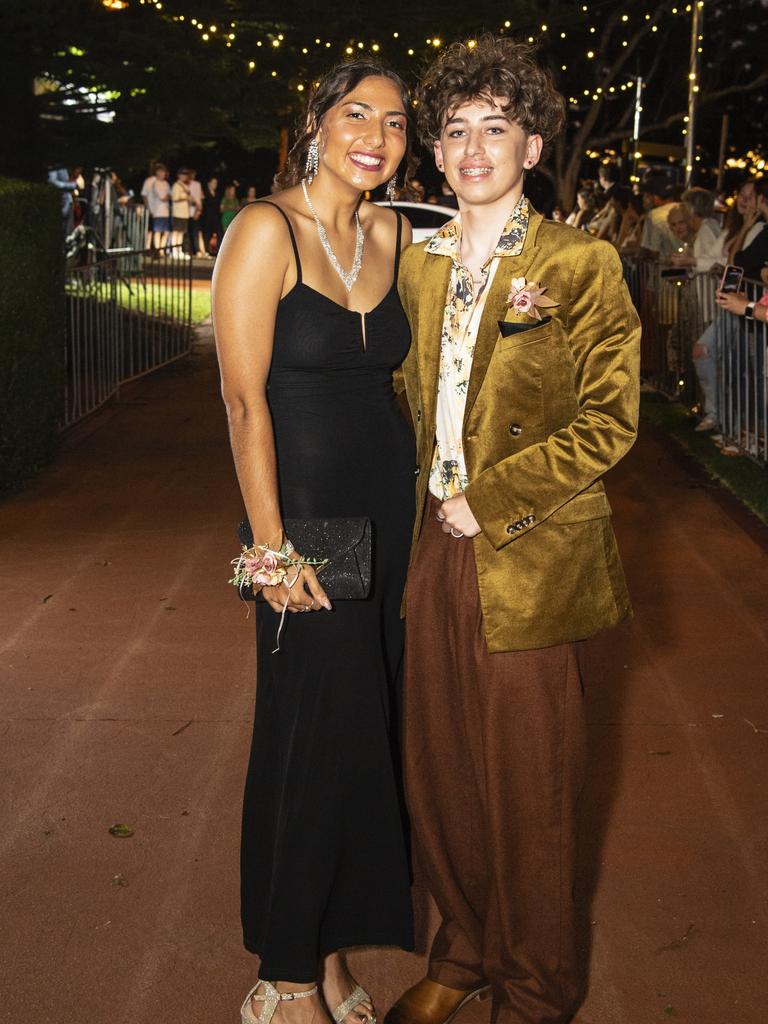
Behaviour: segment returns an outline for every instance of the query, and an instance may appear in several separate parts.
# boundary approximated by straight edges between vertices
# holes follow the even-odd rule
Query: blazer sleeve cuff
[[[485,471],[467,486],[464,495],[474,516],[481,528],[483,534],[495,550],[499,550],[536,526],[539,519],[536,509],[532,507],[509,509],[510,501],[498,485],[494,466]]]

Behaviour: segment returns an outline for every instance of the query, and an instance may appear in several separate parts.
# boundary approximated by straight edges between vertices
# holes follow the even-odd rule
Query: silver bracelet
[[[745,307],[744,314],[743,314],[746,319],[753,320],[755,319],[754,315],[755,303],[750,301]]]

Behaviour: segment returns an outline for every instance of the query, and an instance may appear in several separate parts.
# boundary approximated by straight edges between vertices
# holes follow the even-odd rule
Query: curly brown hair
[[[415,171],[416,162],[413,154],[414,120],[411,100],[406,85],[398,74],[384,63],[375,59],[364,58],[339,63],[324,74],[309,96],[306,109],[296,132],[296,138],[288,154],[284,167],[276,177],[277,184],[284,189],[298,184],[304,176],[308,149],[320,126],[326,113],[334,106],[339,103],[367,77],[384,77],[390,80],[398,87],[407,119],[407,138],[406,151],[398,172],[404,171],[404,185],[407,191],[410,179]]]
[[[456,42],[446,47],[427,71],[417,91],[417,119],[419,132],[424,143],[429,145],[438,140],[449,114],[463,104],[478,99],[492,101],[494,97],[503,97],[506,101],[502,108],[510,121],[519,125],[527,135],[539,134],[547,145],[562,131],[565,120],[565,101],[556,89],[550,73],[535,61],[533,46],[486,32],[472,45],[468,42]]]

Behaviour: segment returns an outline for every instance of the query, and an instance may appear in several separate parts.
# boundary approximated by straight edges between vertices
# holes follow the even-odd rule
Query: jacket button
[[[515,527],[512,523],[506,527],[506,532],[509,534],[513,534],[515,531]]]
[[[532,514],[528,514],[530,515],[526,516],[524,521],[526,526],[527,525],[531,525],[534,521],[535,523],[535,516]]]
[[[418,423],[421,419],[422,413],[421,414],[421,409],[417,409],[417,413],[416,415],[417,421]]]
[[[414,472],[415,477],[418,477],[420,474],[420,467],[416,467],[415,471]]]
[[[512,423],[509,427],[509,431],[511,435],[516,437],[522,434],[523,430],[522,426],[516,423]]]

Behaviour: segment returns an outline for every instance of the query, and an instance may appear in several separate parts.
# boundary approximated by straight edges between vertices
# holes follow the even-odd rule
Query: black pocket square
[[[497,321],[502,337],[508,337],[517,333],[521,333],[544,325],[550,322],[552,318],[551,316],[544,316],[541,320],[530,323],[519,322]]]

